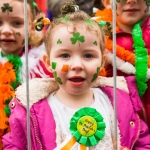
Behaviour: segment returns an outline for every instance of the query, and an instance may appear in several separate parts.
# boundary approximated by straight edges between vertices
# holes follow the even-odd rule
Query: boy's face
[[[102,60],[102,56],[100,48],[100,43],[99,39],[95,33],[87,31],[85,27],[79,26],[75,29],[77,29],[74,33],[72,26],[66,27],[67,26],[62,26],[60,27],[59,27],[53,32],[51,44],[50,58],[50,67],[56,80],[57,80],[60,85],[60,90],[67,93],[75,95],[79,95],[83,93],[88,91],[89,89],[93,84],[98,75]]]
[[[138,22],[145,17],[148,12],[147,9],[146,2],[143,0],[120,0],[120,3],[116,2],[117,6],[117,21],[118,25],[132,26]]]
[[[0,1],[0,47],[2,48],[2,52],[7,55],[11,54],[15,54],[15,55],[19,54],[22,50],[24,46],[24,40],[25,36],[24,31],[24,14],[23,3],[15,0],[7,0],[3,1]],[[29,17],[28,18],[29,23],[28,27],[28,31],[30,34],[32,29],[31,20],[31,14],[28,14]],[[28,4],[28,10],[30,9]],[[5,6],[8,5],[7,7]]]

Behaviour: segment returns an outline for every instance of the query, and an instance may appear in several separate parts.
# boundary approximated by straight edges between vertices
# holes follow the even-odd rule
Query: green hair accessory
[[[102,140],[105,134],[105,130],[106,126],[105,121],[104,123],[102,115],[96,110],[96,109],[88,107],[84,107],[77,111],[73,116],[70,121],[70,131],[71,133],[78,143],[82,144],[88,147],[90,146],[94,146],[101,140]]]
[[[101,27],[105,26],[106,25],[106,21],[100,21],[99,24]]]
[[[37,5],[33,0],[32,5],[35,9],[37,6]]]

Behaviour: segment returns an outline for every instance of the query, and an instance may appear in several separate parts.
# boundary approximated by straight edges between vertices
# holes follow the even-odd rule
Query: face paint
[[[80,36],[80,33],[78,32],[74,33],[73,32],[73,36],[74,37],[70,38],[72,44],[76,44],[77,41],[79,44],[80,47],[80,42],[84,43],[82,42],[86,41],[84,40],[84,36]]]
[[[62,70],[60,71],[64,72],[68,72],[69,65],[63,65]]]
[[[4,2],[3,7],[1,7],[3,13],[5,13],[7,10],[8,13],[13,11],[13,8],[8,4],[10,3],[5,3]]]
[[[25,43],[25,39],[23,39],[22,44],[23,46]]]
[[[52,69],[54,69],[55,71],[57,63],[56,62],[52,62]]]
[[[58,38],[57,44],[62,44],[62,41],[59,39]]]
[[[97,41],[94,41],[93,44],[97,46]]]
[[[16,35],[21,36],[20,32],[16,32]]]
[[[96,73],[94,74],[92,79],[91,82],[94,82],[97,78],[99,74],[100,68],[101,67],[97,67]]]
[[[55,79],[59,84],[63,84],[60,77],[57,77],[57,72],[56,71],[54,72],[53,73]]]
[[[53,72],[54,77],[56,81],[60,84],[63,84],[60,77],[57,77],[57,72],[55,72],[57,71]],[[57,63],[56,62],[52,62],[52,69],[55,70],[57,65]]]

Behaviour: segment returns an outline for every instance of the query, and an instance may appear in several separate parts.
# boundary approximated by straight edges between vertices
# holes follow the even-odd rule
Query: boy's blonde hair
[[[102,29],[97,22],[91,19],[91,17],[84,12],[80,10],[76,10],[77,8],[77,7],[73,1],[67,1],[62,5],[61,12],[62,13],[60,18],[57,19],[52,22],[49,27],[44,38],[44,40],[48,56],[50,56],[51,44],[53,33],[56,31],[58,27],[65,26],[69,27],[68,26],[72,25],[74,29],[75,32],[76,30],[78,25],[84,25],[88,31],[94,32],[99,37],[100,41],[99,40],[100,46],[100,50],[102,51],[102,55],[104,53],[105,45],[105,37]],[[91,38],[92,40],[92,37]]]

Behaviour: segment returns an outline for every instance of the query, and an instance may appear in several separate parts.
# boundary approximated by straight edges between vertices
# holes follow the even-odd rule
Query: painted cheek
[[[55,79],[59,84],[63,84],[60,77],[57,76],[57,73],[55,69],[56,69],[57,63],[56,62],[52,62],[53,75]]]
[[[100,67],[97,67],[96,73],[94,74],[92,79],[91,82],[94,82],[96,80],[98,76],[100,71]]]
[[[63,72],[68,72],[69,66],[70,65],[64,64],[61,70]]]

